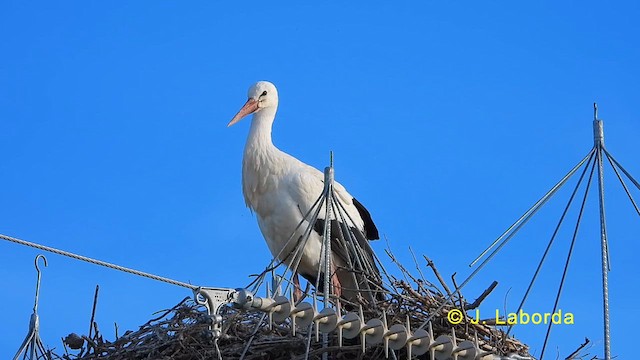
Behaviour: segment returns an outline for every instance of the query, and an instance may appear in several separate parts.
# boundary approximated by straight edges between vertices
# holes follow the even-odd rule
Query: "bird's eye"
[[[267,91],[266,90],[262,92],[264,93],[261,94],[261,96],[266,96],[267,95]]]

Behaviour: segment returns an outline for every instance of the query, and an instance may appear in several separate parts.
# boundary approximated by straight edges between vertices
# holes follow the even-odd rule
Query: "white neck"
[[[273,189],[278,184],[273,181],[277,180],[284,169],[283,153],[273,145],[271,135],[272,126],[275,116],[276,108],[266,108],[254,114],[244,151],[243,162],[243,193],[248,206],[258,212],[260,212],[259,194]]]
[[[276,109],[272,108],[264,108],[253,115],[250,129],[245,146],[245,151],[249,148],[268,148],[273,147],[272,139],[271,135],[272,131],[272,127],[275,117]]]

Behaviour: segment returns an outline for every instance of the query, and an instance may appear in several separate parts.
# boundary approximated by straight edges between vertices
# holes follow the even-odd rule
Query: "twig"
[[[585,337],[585,342],[579,346],[576,350],[567,357],[566,356],[565,360],[570,360],[575,359],[575,356],[579,354],[578,353],[590,343],[590,341],[589,339]]]
[[[465,323],[465,334],[469,335],[469,326],[468,317],[466,311],[464,311],[465,307],[464,304],[464,300],[459,288],[455,279],[456,272],[454,272],[451,277],[452,278],[452,282],[455,288],[455,290],[458,296],[459,304],[459,308],[461,311],[463,315]]]
[[[91,316],[88,337],[91,338],[92,334],[93,325],[95,320],[95,316],[97,304],[99,289],[99,285],[96,285],[92,310],[92,314]]]
[[[493,281],[491,285],[486,289],[484,291],[474,302],[465,306],[465,310],[469,310],[476,309],[481,303],[495,288],[498,284],[498,282],[497,281]]]
[[[411,254],[415,265],[419,275],[422,280],[424,280],[426,279],[417,261],[417,259],[410,245],[409,247],[409,251]],[[419,282],[417,285],[421,288],[422,287],[422,283]]]
[[[448,296],[451,298],[452,294],[448,286],[447,286],[439,272],[435,266],[434,262],[425,255],[423,255],[424,258],[427,262],[427,266],[429,266],[433,271],[435,275],[445,290]]]
[[[407,282],[411,279],[414,283],[418,283],[417,279],[414,278],[406,269],[394,256],[388,249],[384,249],[386,253],[392,261],[393,262],[398,266],[402,272],[404,277]]]
[[[155,321],[157,321],[163,318],[180,307],[184,305],[184,303],[191,299],[191,297],[187,296],[189,297],[186,297],[180,302],[172,308],[164,311],[162,315],[159,316],[148,321],[143,326],[143,327],[148,325]],[[163,311],[159,311],[155,314],[162,312]]]

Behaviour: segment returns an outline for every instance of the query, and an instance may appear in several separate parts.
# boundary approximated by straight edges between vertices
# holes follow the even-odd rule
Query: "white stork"
[[[256,214],[259,227],[273,256],[288,263],[292,260],[290,254],[308,226],[313,225],[313,230],[304,248],[298,268],[294,270],[315,285],[321,260],[322,235],[324,223],[325,211],[320,211],[318,221],[314,224],[305,223],[296,229],[324,189],[324,177],[323,173],[280,150],[272,143],[271,131],[278,105],[278,95],[275,85],[266,81],[259,81],[248,90],[248,100],[227,126],[231,126],[249,114],[253,114],[251,126],[244,150],[242,173],[242,185],[245,202]],[[365,242],[379,238],[378,231],[368,211],[336,181],[333,190],[358,229],[354,232],[372,267],[379,277],[371,249]],[[360,284],[355,284],[353,275],[344,270],[347,264],[345,249],[338,246],[332,246],[332,261],[333,267],[331,281],[334,295],[354,300],[358,295],[354,290],[362,286],[362,280],[357,280]],[[294,273],[295,297],[299,298],[301,294],[298,276]],[[336,223],[334,219],[332,235],[337,233]],[[320,278],[324,277],[323,270]],[[295,229],[297,233],[292,237]]]

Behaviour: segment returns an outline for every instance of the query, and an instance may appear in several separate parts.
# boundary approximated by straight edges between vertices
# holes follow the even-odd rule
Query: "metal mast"
[[[604,350],[604,356],[605,360],[611,360],[610,340],[609,305],[608,272],[610,271],[608,246],[604,197],[604,184],[603,161],[604,140],[603,121],[598,119],[597,108],[597,104],[594,102],[594,119],[593,123],[594,135],[594,147],[596,151],[596,156],[598,167],[599,208],[600,218],[601,257],[602,265],[602,282],[603,304]]]
[[[611,352],[608,273],[610,269],[610,261],[607,234],[604,187],[604,159],[607,159],[634,208],[636,212],[640,217],[640,208],[634,199],[629,188],[623,178],[623,174],[640,191],[640,184],[607,150],[604,145],[603,121],[598,119],[597,104],[594,103],[594,118],[593,123],[594,145],[586,156],[573,168],[553,187],[515,222],[480,254],[470,265],[471,268],[483,258],[485,258],[458,288],[462,288],[485,266],[546,203],[579,169],[583,168],[579,179],[553,233],[536,269],[520,304],[518,310],[522,309],[533,286],[544,262],[577,192],[586,176],[587,182],[581,207],[577,219],[573,237],[567,258],[564,271],[555,300],[554,311],[558,305],[577,234],[591,182],[597,166],[601,251],[602,277],[603,311],[604,346],[604,360],[611,360]],[[543,359],[551,327],[551,323],[547,330],[540,358]],[[511,330],[512,324],[507,331],[507,335]],[[445,302],[451,301],[450,295]],[[444,304],[436,312],[440,311],[444,306]]]

